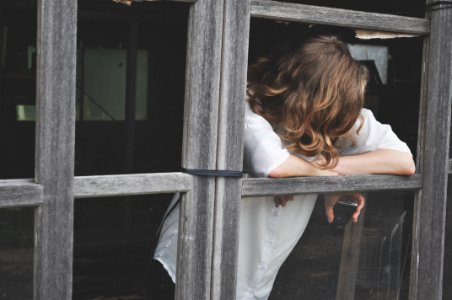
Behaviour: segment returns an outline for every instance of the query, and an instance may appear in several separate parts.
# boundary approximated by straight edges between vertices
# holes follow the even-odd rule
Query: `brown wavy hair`
[[[292,152],[297,152],[307,156],[324,157],[323,168],[331,168],[337,165],[338,152],[334,144],[337,139],[344,136],[352,127],[359,117],[364,104],[365,90],[368,79],[368,73],[367,68],[352,58],[346,44],[335,35],[318,35],[306,38],[299,45],[288,51],[278,58],[269,56],[261,58],[249,68],[248,79],[247,100],[252,110],[266,119],[285,142],[288,150]]]

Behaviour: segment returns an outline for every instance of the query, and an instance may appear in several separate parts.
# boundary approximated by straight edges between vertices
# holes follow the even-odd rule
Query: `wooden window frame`
[[[428,12],[426,18],[413,18],[263,0],[217,0],[179,1],[191,3],[188,32],[183,155],[182,166],[188,169],[241,170],[243,147],[242,136],[250,17],[256,17],[299,22],[326,24],[365,29],[416,34],[424,37],[421,98],[418,139],[417,174],[408,178],[389,175],[276,179],[241,179],[225,177],[199,177],[180,173],[140,174],[74,177],[75,92],[77,0],[38,0],[37,116],[36,129],[36,171],[34,180],[0,180],[0,207],[36,206],[35,225],[36,237],[34,283],[34,299],[72,299],[73,198],[183,192],[179,244],[176,299],[231,299],[234,295],[236,280],[238,232],[238,204],[242,196],[365,190],[370,191],[405,189],[416,191],[414,216],[410,286],[410,299],[442,299],[442,291],[447,175],[452,172],[452,162],[448,158],[450,129],[452,69],[446,62],[452,62],[452,41],[445,38],[452,27],[452,14],[451,10],[435,9]]]

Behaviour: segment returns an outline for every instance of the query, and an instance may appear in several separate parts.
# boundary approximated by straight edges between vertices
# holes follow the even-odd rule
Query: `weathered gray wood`
[[[420,107],[426,110],[421,112],[421,121],[425,128],[421,130],[423,134],[420,147],[422,151],[419,160],[422,172],[422,182],[423,188],[416,202],[414,216],[413,242],[411,274],[413,279],[410,283],[410,299],[442,299],[445,223],[449,150],[449,138],[452,91],[452,39],[446,38],[452,35],[452,9],[435,9],[430,12],[428,17],[431,19],[430,37],[428,41],[429,48],[426,54],[427,67],[426,74],[423,78],[427,80],[425,105]]]
[[[319,193],[356,191],[398,190],[418,189],[422,188],[421,179],[420,175],[416,174],[409,177],[402,176],[386,175],[347,176],[313,177],[303,177],[279,179],[255,178],[243,179],[242,196],[263,196],[292,194]]]
[[[74,195],[76,198],[97,197],[136,195],[164,193],[184,192],[189,191],[192,187],[192,176],[182,173],[161,173],[159,174],[138,174],[116,175],[94,176],[85,176],[75,177],[74,182]]]
[[[365,214],[365,206],[361,211],[358,222],[355,223],[350,219],[345,227],[342,245],[341,258],[339,270],[337,290],[336,291],[336,300],[344,300],[355,299],[355,293],[356,281],[358,273],[359,261]]]
[[[35,266],[34,283],[34,299],[72,299],[73,226],[73,184],[74,162],[75,106],[77,7],[77,1],[67,0],[54,1],[50,0],[38,0],[37,69],[37,84],[36,99],[37,103],[35,175],[37,183],[43,185],[43,204],[36,210],[35,221],[36,241],[34,262]]]
[[[423,45],[422,70],[421,83],[420,100],[418,130],[416,166],[418,174],[423,174],[423,166],[422,161],[424,157],[424,138],[425,136],[424,131],[426,127],[426,113],[428,102],[428,96],[427,92],[428,88],[428,75],[429,51],[430,39],[428,36],[424,38]],[[421,224],[420,218],[422,195],[422,189],[415,193],[413,209],[412,235],[413,237],[412,242],[410,272],[410,292],[415,293],[414,289],[418,284],[418,264],[419,244],[417,238],[418,237]]]
[[[142,1],[151,2],[171,2],[181,2],[194,3],[197,1],[195,0],[113,0],[113,1],[124,4],[128,5],[132,5],[133,2],[144,2]]]
[[[199,0],[143,0],[141,1],[152,2],[171,2],[169,1],[176,2],[180,2],[193,3],[197,3],[195,2]],[[132,1],[136,1],[138,0],[134,0]]]
[[[188,35],[185,98],[183,147],[182,166],[189,169],[216,169],[216,162],[218,119],[219,93],[223,15],[224,0],[198,0],[190,9],[188,27]],[[215,179],[211,177],[193,177],[193,190],[189,201],[185,201],[181,207],[181,221],[180,230],[190,239],[179,238],[179,256],[177,272],[176,299],[210,299],[211,268],[214,202],[215,192]]]
[[[244,110],[246,91],[246,76],[247,70],[250,11],[249,1],[225,0],[221,76],[220,101],[217,156],[217,169],[224,170],[242,170],[244,117]],[[211,295],[212,299],[221,299],[228,300],[235,299],[238,245],[239,202],[241,198],[241,179],[218,177],[216,181],[215,212],[214,221],[214,240],[213,251]]]
[[[452,159],[449,159],[448,162],[448,173],[451,174],[452,172]]]
[[[41,204],[43,199],[42,186],[38,184],[34,184],[32,180],[0,180],[0,208],[8,207],[31,206],[37,206]]]
[[[342,9],[312,6],[308,5],[264,0],[251,0],[251,13],[253,17],[267,18],[285,21],[305,22],[315,24],[324,24],[349,27],[360,29],[365,29],[394,32],[421,35],[429,34],[429,21],[424,19],[368,12],[356,11]]]

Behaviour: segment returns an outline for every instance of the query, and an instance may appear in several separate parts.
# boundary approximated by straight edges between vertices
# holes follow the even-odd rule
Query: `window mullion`
[[[189,15],[184,116],[184,133],[182,163],[183,167],[189,169],[215,169],[216,163],[219,87],[220,83],[221,48],[223,13],[223,0],[199,0],[191,6]],[[211,266],[213,215],[215,191],[215,179],[211,177],[205,177],[193,176],[193,190],[185,195],[181,203],[178,250],[176,299],[210,299]]]
[[[35,248],[34,299],[72,299],[73,226],[73,189],[74,157],[76,78],[76,51],[77,1],[67,0],[56,1],[40,0],[38,4],[37,67],[37,89],[36,94],[37,110],[36,133],[36,150],[35,175],[37,183],[43,186],[43,203],[37,210],[35,217],[35,227],[36,235]]]
[[[452,10],[439,8],[431,11],[429,15],[431,22],[430,37],[425,40],[426,45],[424,53],[423,88],[420,111],[419,150],[418,164],[422,173],[422,181],[423,189],[418,194],[415,202],[410,290],[410,299],[442,299],[445,221],[449,147],[449,138],[452,91],[452,70],[451,66],[452,58],[452,40],[443,38],[452,34]]]
[[[243,141],[246,76],[247,69],[250,13],[250,6],[249,1],[243,1],[225,0],[222,55],[219,117],[218,134],[217,169],[222,170],[242,170],[243,160]],[[214,224],[214,239],[212,259],[212,274],[211,295],[212,299],[235,299],[238,245],[239,202],[241,198],[241,179],[228,177],[216,177],[216,188]]]

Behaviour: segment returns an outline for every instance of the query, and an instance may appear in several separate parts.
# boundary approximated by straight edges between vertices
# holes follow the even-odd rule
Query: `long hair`
[[[339,155],[334,143],[339,138],[349,132],[359,117],[364,104],[365,90],[368,78],[368,72],[366,68],[352,58],[346,44],[335,35],[316,35],[304,39],[301,44],[288,51],[278,58],[272,57],[265,57],[260,59],[249,68],[247,98],[252,111],[264,117],[274,128],[285,143],[289,151],[300,153],[307,156],[322,156],[325,160],[322,168],[331,168],[337,165],[337,160]]]

